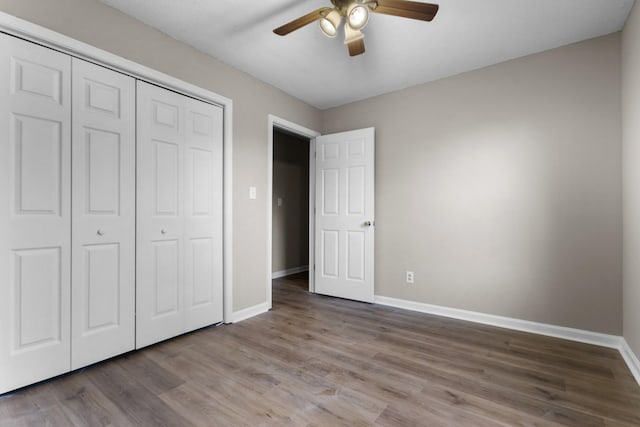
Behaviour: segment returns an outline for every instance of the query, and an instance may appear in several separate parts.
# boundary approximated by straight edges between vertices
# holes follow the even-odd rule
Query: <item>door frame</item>
[[[232,120],[233,104],[232,100],[200,87],[116,55],[88,44],[0,11],[0,32],[48,47],[71,56],[76,57],[130,76],[208,103],[220,106],[224,109],[223,120],[224,135],[223,150],[223,263],[224,323],[231,323],[233,319],[233,299],[232,224],[232,145]]]
[[[313,273],[313,269],[315,254],[315,217],[314,213],[315,203],[315,137],[322,135],[318,132],[310,129],[269,113],[268,118],[267,172],[267,189],[266,193],[267,211],[266,223],[267,227],[266,264],[267,268],[266,291],[268,310],[272,309],[272,235],[273,231],[272,222],[273,188],[273,133],[275,129],[281,129],[309,139],[309,228],[309,292],[315,292]]]

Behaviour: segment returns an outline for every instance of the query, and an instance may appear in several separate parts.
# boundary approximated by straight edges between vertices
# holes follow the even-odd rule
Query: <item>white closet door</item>
[[[6,35],[0,34],[0,326],[0,393],[69,371],[70,365],[70,188],[71,57]]]
[[[72,207],[72,369],[76,369],[134,349],[135,341],[135,79],[116,72],[75,58],[72,63],[73,80]]]
[[[138,82],[137,233],[137,325],[136,347],[139,348],[222,320],[222,189],[222,128],[221,109],[143,82]]]
[[[223,115],[222,108],[191,99],[184,98],[185,114],[186,179],[185,234],[186,253],[185,260],[186,287],[185,304],[187,330],[192,330],[222,321],[223,317],[222,235],[223,179],[222,169],[223,123]]]
[[[184,146],[181,135],[182,124],[181,95],[162,90],[146,83],[138,82],[137,206],[137,230],[136,343],[137,348],[180,334],[184,329],[183,321],[182,296],[184,285],[183,215],[184,193],[181,189],[184,179]]]

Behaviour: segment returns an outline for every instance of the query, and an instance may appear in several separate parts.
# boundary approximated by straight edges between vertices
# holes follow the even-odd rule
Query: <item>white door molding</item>
[[[224,189],[224,229],[223,233],[224,249],[224,320],[226,324],[232,322],[233,305],[232,244],[232,114],[233,105],[232,100],[197,86],[77,40],[40,26],[5,13],[0,11],[0,31],[56,50],[97,64],[131,76],[209,103],[221,106],[224,110],[224,141],[223,145]]]
[[[314,293],[314,281],[311,271],[313,266],[314,254],[314,235],[315,223],[314,219],[315,191],[315,165],[313,154],[315,151],[315,145],[314,138],[321,135],[319,132],[307,128],[282,118],[269,114],[268,119],[267,173],[267,189],[266,193],[267,211],[267,217],[266,221],[267,229],[266,285],[267,305],[268,309],[272,309],[272,208],[273,186],[273,135],[274,129],[282,129],[310,139],[309,178],[309,268],[310,272],[309,277],[309,291]]]

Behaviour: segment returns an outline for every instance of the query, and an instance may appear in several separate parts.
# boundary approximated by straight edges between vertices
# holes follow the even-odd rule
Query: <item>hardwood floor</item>
[[[640,426],[640,389],[617,351],[593,346],[379,306],[307,294],[305,274],[274,280],[273,311],[237,324],[204,329],[5,396],[0,398],[0,425],[112,426],[245,426],[270,425],[321,426],[515,426]]]

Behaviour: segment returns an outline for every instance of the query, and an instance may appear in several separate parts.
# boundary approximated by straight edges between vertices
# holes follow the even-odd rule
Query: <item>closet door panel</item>
[[[133,349],[135,345],[135,79],[79,59],[73,59],[73,177],[72,314],[72,368],[76,369]]]
[[[187,98],[185,101],[186,121],[185,125],[187,158],[186,222],[185,237],[187,243],[186,268],[185,310],[187,328],[191,330],[222,321],[223,316],[222,295],[222,176],[223,108]]]
[[[138,261],[137,302],[137,348],[186,332],[222,321],[222,146],[223,130],[222,109],[139,81],[138,86],[138,164],[137,257]]]
[[[183,213],[185,172],[184,167],[184,120],[182,110],[183,96],[143,82],[138,82],[138,105],[137,230],[137,328],[136,347],[140,348],[185,332],[183,303],[184,285],[184,217]]]
[[[0,34],[0,159],[0,326],[0,393],[67,372],[70,368],[70,199],[71,57],[6,35]]]

